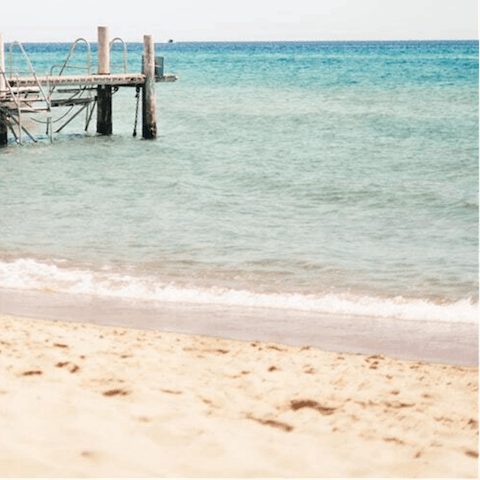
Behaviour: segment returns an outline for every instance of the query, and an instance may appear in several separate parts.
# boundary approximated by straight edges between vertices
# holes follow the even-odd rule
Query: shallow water
[[[456,322],[476,321],[478,313],[478,42],[293,42],[289,43],[212,43],[157,45],[157,54],[165,57],[166,71],[178,74],[178,83],[157,85],[160,139],[150,142],[132,137],[135,106],[134,89],[121,89],[114,97],[114,134],[110,139],[82,133],[84,119],[79,117],[49,144],[41,128],[30,124],[41,140],[38,144],[12,145],[0,151],[0,288],[37,289],[184,303],[270,307],[316,312]],[[26,45],[38,74],[67,56],[68,45]],[[139,72],[141,45],[129,45],[130,70]],[[84,60],[79,46],[79,67]]]

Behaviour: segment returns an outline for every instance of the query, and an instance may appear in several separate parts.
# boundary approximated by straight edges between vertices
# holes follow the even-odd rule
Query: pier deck
[[[33,77],[14,77],[6,78],[12,88],[21,88],[36,87],[39,83],[43,86],[57,86],[55,85],[70,86],[101,85],[122,86],[131,86],[144,85],[146,76],[143,74],[98,74],[82,76],[65,76]],[[173,74],[166,74],[155,78],[155,82],[175,82],[178,78]]]

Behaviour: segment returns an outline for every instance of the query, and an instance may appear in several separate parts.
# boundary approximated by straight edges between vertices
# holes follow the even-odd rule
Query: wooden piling
[[[4,96],[4,92],[6,89],[6,84],[4,75],[5,69],[5,50],[3,38],[1,31],[0,34],[0,101]],[[7,121],[5,116],[0,112],[0,146],[7,145],[8,141],[8,134]]]
[[[8,144],[8,131],[6,119],[4,115],[0,112],[0,147]]]
[[[111,85],[99,85],[97,88],[97,133],[103,135],[111,135],[113,130],[112,125],[112,89]],[[98,73],[101,75],[110,75],[110,55],[109,34],[109,30],[107,26],[98,26]]]
[[[157,111],[155,91],[155,48],[153,35],[144,35],[144,68],[145,82],[142,88],[142,135],[144,139],[155,139],[157,136]]]

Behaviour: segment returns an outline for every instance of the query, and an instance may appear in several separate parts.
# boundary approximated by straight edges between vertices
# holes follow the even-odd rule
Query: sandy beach
[[[478,368],[400,360],[378,355],[369,356],[327,352],[314,348],[263,342],[250,342],[59,321],[38,320],[1,315],[0,326],[0,477],[391,477],[478,478]]]

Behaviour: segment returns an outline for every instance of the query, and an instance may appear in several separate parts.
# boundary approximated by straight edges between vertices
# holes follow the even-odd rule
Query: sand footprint
[[[110,390],[105,391],[101,394],[104,396],[110,397],[115,396],[126,396],[132,393],[127,390],[121,389],[112,389]]]
[[[309,399],[301,399],[299,400],[291,400],[290,405],[290,410],[297,411],[304,408],[309,408],[317,411],[323,415],[332,415],[337,409],[333,407],[324,406],[313,400]]]
[[[40,370],[30,370],[32,371],[27,371],[22,374],[22,376],[30,376],[41,375],[44,373]]]
[[[247,415],[246,418],[250,420],[252,420],[263,425],[269,426],[271,427],[280,429],[286,432],[290,432],[293,431],[294,427],[284,422],[276,421],[278,420],[267,419],[263,419],[255,417],[251,415]]]
[[[74,373],[78,371],[80,368],[79,366],[73,363],[66,361],[64,362],[58,362],[55,366],[58,368],[62,368],[66,367],[70,373]]]

